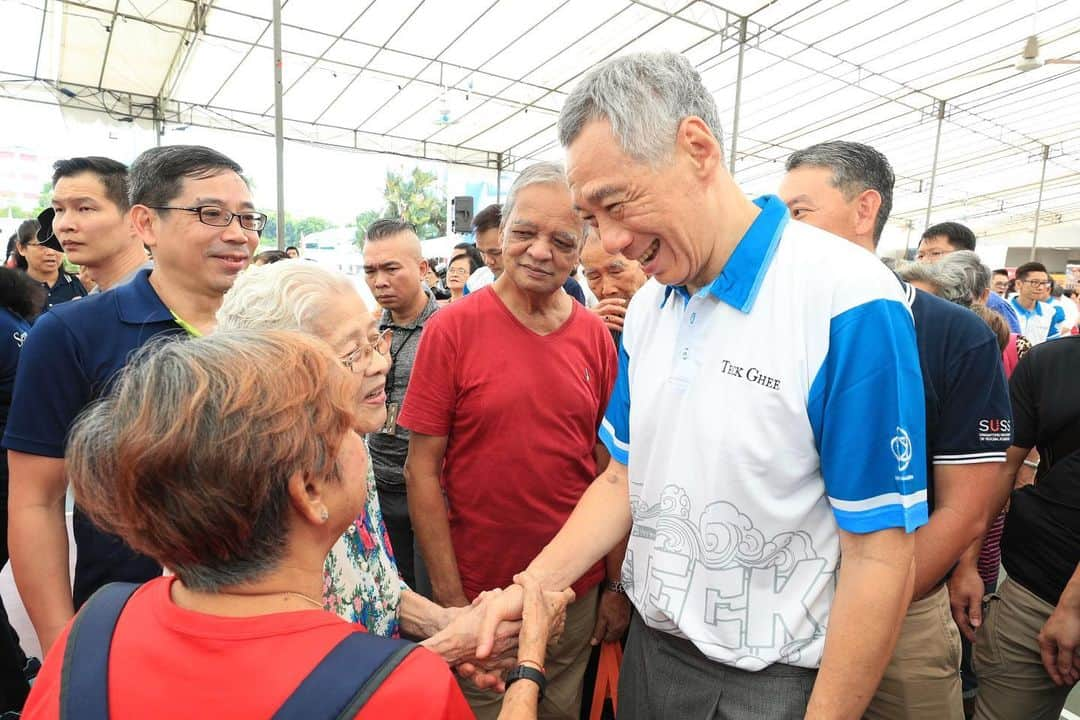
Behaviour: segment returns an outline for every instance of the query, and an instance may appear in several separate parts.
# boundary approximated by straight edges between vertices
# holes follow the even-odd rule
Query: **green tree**
[[[387,204],[384,217],[399,217],[415,226],[421,240],[445,235],[447,207],[445,197],[436,186],[437,176],[415,166],[408,176],[387,171],[384,195]]]
[[[324,218],[311,216],[297,219],[286,213],[285,218],[285,245],[298,246],[303,236],[335,227],[333,223]],[[263,209],[261,211],[269,217],[261,237],[263,244],[276,244],[278,235],[277,230],[277,217],[275,211]]]
[[[356,232],[354,241],[357,247],[363,248],[364,241],[366,232],[369,226],[381,217],[381,212],[374,210],[366,210],[356,216],[355,222]]]
[[[415,167],[407,174],[387,171],[384,188],[384,204],[381,210],[366,210],[356,216],[356,227],[355,244],[362,249],[366,230],[376,220],[384,218],[399,218],[413,225],[421,239],[429,239],[446,235],[447,204],[444,193],[437,187],[437,175]]]

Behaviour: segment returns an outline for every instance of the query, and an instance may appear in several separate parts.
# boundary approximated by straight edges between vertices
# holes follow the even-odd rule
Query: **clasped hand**
[[[546,646],[561,636],[565,623],[566,606],[575,599],[573,591],[547,592],[528,574],[522,573],[514,577],[515,585],[481,593],[468,608],[454,608],[455,617],[445,628],[423,644],[432,648],[439,648],[439,653],[458,673],[480,688],[504,691],[503,677],[508,670],[517,665],[519,659],[528,659],[542,664]]]

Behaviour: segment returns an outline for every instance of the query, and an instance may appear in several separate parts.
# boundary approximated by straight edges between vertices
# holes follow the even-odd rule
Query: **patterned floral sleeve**
[[[323,601],[326,609],[350,622],[362,624],[369,633],[386,637],[396,637],[399,633],[399,610],[401,595],[405,585],[401,582],[380,507],[374,477],[369,464],[368,479],[368,496],[364,513],[358,517],[335,544],[328,555],[324,567]]]

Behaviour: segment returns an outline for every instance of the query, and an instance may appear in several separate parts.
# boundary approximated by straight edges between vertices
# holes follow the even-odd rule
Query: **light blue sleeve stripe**
[[[628,372],[629,357],[620,337],[618,352],[618,373],[609,403],[599,431],[599,438],[614,459],[624,465],[629,465],[630,432],[629,425],[630,402]]]
[[[834,514],[840,527],[849,532],[863,534],[894,527],[901,527],[910,533],[928,522],[928,506],[926,502],[921,502],[907,508],[899,504],[891,505],[865,512],[851,512],[834,509]]]
[[[918,496],[926,491],[926,453],[924,393],[912,318],[907,308],[897,301],[878,299],[855,307],[831,319],[829,349],[811,387],[806,406],[820,458],[821,470],[838,525],[846,531],[864,533],[899,526],[910,532],[926,522],[925,500]],[[865,502],[881,497],[897,498],[896,503]]]

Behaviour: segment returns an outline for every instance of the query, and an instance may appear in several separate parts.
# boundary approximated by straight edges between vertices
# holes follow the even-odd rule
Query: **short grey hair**
[[[529,166],[520,173],[511,186],[503,206],[500,231],[505,241],[505,235],[504,231],[507,222],[512,214],[516,203],[518,194],[527,187],[540,184],[561,186],[567,190],[568,202],[570,197],[570,191],[564,167],[560,162],[543,161]],[[584,239],[584,232],[580,231],[579,249]]]
[[[607,119],[624,153],[639,162],[659,166],[671,156],[680,122],[692,115],[701,118],[722,146],[723,137],[715,100],[704,84],[699,73],[684,56],[671,52],[636,53],[614,58],[593,69],[575,87],[563,105],[558,124],[559,139],[563,147],[568,147],[590,121]]]
[[[934,295],[940,295],[941,289],[939,278],[932,265],[908,261],[897,262],[895,269],[896,274],[903,280],[910,283],[923,283],[931,286],[934,290]]]
[[[356,289],[344,275],[307,262],[295,260],[250,268],[239,276],[226,294],[217,315],[218,330],[246,329],[291,330],[311,334],[325,339],[327,332],[318,321],[325,316],[328,309],[342,294],[356,293]]]
[[[847,141],[831,141],[814,145],[797,151],[789,156],[786,163],[786,172],[802,166],[821,167],[831,169],[833,176],[832,185],[839,190],[849,203],[858,194],[868,189],[876,191],[881,196],[881,205],[876,216],[873,237],[875,246],[879,241],[892,207],[895,176],[888,159],[873,147],[859,143]]]
[[[978,255],[972,251],[965,250],[949,253],[937,263],[930,266],[938,277],[942,298],[969,308],[974,302],[981,302],[983,296],[989,288],[991,276],[991,270],[982,263]]]

